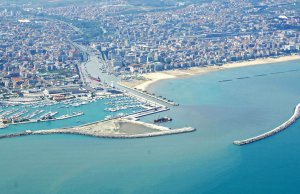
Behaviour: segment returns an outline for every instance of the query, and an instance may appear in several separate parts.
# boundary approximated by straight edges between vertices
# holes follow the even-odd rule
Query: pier
[[[63,115],[59,117],[55,118],[43,119],[29,119],[26,121],[17,121],[19,122],[14,121],[10,123],[6,123],[6,124],[0,122],[0,129],[3,128],[5,128],[9,126],[10,125],[16,125],[23,124],[34,123],[43,122],[54,121],[67,119],[71,118],[78,117],[84,114],[83,112],[80,112],[76,113]]]
[[[258,141],[276,134],[284,130],[290,126],[297,121],[297,120],[300,116],[300,102],[296,107],[293,115],[285,122],[279,126],[270,131],[254,137],[243,140],[237,140],[233,142],[233,144],[241,146],[244,145],[256,142],[257,141]]]
[[[127,93],[125,94],[131,98],[137,99],[137,100],[146,104],[150,104],[151,107],[144,110],[127,115],[123,116],[122,118],[137,120],[138,118],[154,114],[170,110],[168,107],[161,104],[155,102],[151,100],[149,100],[141,96],[131,93]]]
[[[156,108],[148,109],[148,110],[135,113],[125,116],[124,118],[127,118],[138,119],[138,118],[150,115],[162,112],[167,111],[170,109],[166,107],[160,107]]]
[[[156,96],[152,94],[141,91],[134,88],[129,87],[123,84],[118,83],[118,85],[126,89],[137,92],[138,93],[149,97],[156,100],[166,104],[174,106],[178,106],[180,104],[175,103],[175,102],[165,99],[161,97]]]

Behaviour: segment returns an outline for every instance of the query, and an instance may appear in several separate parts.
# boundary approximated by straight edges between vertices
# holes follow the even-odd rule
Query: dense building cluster
[[[96,20],[103,19],[104,16],[109,15],[113,15],[126,10],[130,7],[127,6],[129,6],[127,2],[122,0],[111,0],[113,1],[109,1],[109,5],[108,6],[105,2],[101,2],[97,4],[88,4],[84,6],[78,6],[74,5],[65,7],[60,7],[48,8],[44,10],[45,13],[49,15],[57,15],[74,19],[89,20]]]
[[[294,0],[264,0],[259,3],[254,3],[250,0],[224,0],[201,4],[193,4],[175,3],[168,9],[152,9],[142,6],[134,6],[124,0],[115,0],[110,2],[98,3],[77,6],[73,5],[43,8],[25,6],[18,9],[0,8],[0,84],[1,94],[15,94],[21,91],[42,91],[47,88],[64,87],[75,87],[80,88],[87,78],[100,82],[100,79],[89,74],[85,75],[83,66],[78,67],[78,64],[86,61],[88,55],[80,41],[85,40],[84,44],[89,44],[98,50],[97,54],[105,65],[103,71],[117,75],[121,73],[138,72],[143,73],[171,69],[198,66],[221,65],[225,63],[267,57],[276,57],[300,52],[300,21],[299,12],[293,10]],[[85,32],[89,30],[98,36],[96,39],[87,39]],[[104,34],[94,32],[100,26]]]
[[[133,72],[141,72],[158,71],[166,69],[183,68],[194,66],[221,65],[225,63],[243,60],[248,60],[265,57],[275,57],[300,51],[299,26],[299,13],[291,9],[294,3],[294,0],[286,1],[279,0],[277,1],[263,1],[259,4],[255,4],[247,0],[230,0],[226,1],[215,1],[211,3],[203,4],[193,4],[168,11],[154,12],[150,12],[139,14],[111,14],[103,13],[103,7],[98,11],[86,12],[82,8],[66,7],[62,10],[57,9],[55,14],[61,14],[67,17],[74,18],[78,16],[83,19],[93,20],[97,19],[107,32],[101,42],[94,42],[105,55],[105,57],[116,70],[129,70]],[[107,8],[106,12],[110,12]],[[70,14],[67,14],[69,9]]]
[[[43,89],[49,86],[58,86],[76,84],[80,83],[79,78],[77,64],[82,61],[83,57],[82,53],[72,45],[69,39],[74,33],[71,28],[56,21],[45,20],[34,18],[29,18],[23,19],[24,15],[20,12],[16,11],[8,11],[7,9],[3,9],[0,13],[1,17],[0,26],[0,85],[5,87],[6,90],[17,92],[21,90]]]
[[[103,23],[113,33],[109,34],[107,44],[102,44],[107,52],[107,56],[114,66],[126,65],[130,67],[131,71],[156,71],[167,69],[220,64],[233,61],[254,59],[257,58],[282,55],[291,52],[300,50],[299,34],[298,30],[286,29],[287,26],[295,26],[299,24],[299,19],[295,17],[295,13],[287,10],[278,11],[278,7],[264,11],[260,8],[256,8],[247,2],[237,1],[233,1],[226,4],[215,2],[211,4],[201,5],[192,5],[180,10],[160,13],[161,14],[153,13],[133,17],[125,16],[110,17]]]

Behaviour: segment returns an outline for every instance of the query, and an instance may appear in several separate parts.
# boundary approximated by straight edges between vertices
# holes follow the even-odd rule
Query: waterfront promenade
[[[284,130],[294,123],[300,116],[300,102],[296,107],[293,115],[285,122],[279,126],[270,131],[254,137],[243,140],[237,140],[233,142],[235,145],[239,145],[239,146],[248,144],[253,143],[255,142],[271,136],[276,134]]]

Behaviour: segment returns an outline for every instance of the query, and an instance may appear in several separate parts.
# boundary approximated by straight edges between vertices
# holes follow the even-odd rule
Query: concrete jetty
[[[254,137],[243,140],[237,140],[233,142],[233,144],[241,146],[242,145],[244,145],[252,143],[258,141],[276,134],[284,130],[294,123],[296,122],[296,121],[300,116],[300,102],[296,107],[293,115],[285,122],[279,126],[270,131]]]
[[[59,117],[55,118],[42,120],[40,119],[29,119],[28,121],[14,122],[9,123],[5,124],[4,124],[0,122],[0,129],[3,128],[5,128],[11,125],[27,124],[32,123],[46,122],[53,121],[63,120],[72,118],[77,117],[78,117],[84,114],[83,112],[77,112],[79,113],[75,113],[72,115],[63,115]]]
[[[124,117],[125,118],[131,118],[135,119],[146,116],[162,112],[167,111],[170,109],[167,107],[156,107],[158,108],[154,108],[143,111],[136,113],[131,114]]]
[[[109,138],[118,138],[122,139],[133,138],[140,138],[151,137],[176,134],[192,132],[197,129],[191,127],[187,127],[175,129],[170,129],[166,127],[143,122],[124,119],[117,119],[113,121],[107,121],[97,122],[92,124],[75,127],[57,129],[43,130],[31,131],[33,130],[27,130],[23,132],[19,132],[17,133],[0,135],[0,139],[17,137],[33,135],[40,135],[61,134],[68,134],[90,136],[94,137]],[[125,127],[121,125],[130,125]],[[137,129],[131,129],[135,127]]]
[[[127,89],[130,90],[134,91],[143,95],[147,96],[163,103],[174,106],[178,106],[180,105],[172,101],[167,100],[161,97],[159,97],[149,93],[147,93],[143,91],[138,90],[134,88],[132,88],[120,83],[118,83],[118,85]]]

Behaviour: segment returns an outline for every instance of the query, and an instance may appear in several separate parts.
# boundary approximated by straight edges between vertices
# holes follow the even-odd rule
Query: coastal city
[[[293,0],[284,1],[280,0],[274,1],[264,0],[258,3],[247,0],[240,1],[234,0],[214,1],[209,3],[197,4],[182,2],[169,2],[161,8],[131,4],[124,0],[117,0],[109,2],[89,3],[85,5],[76,4],[56,6],[41,6],[29,3],[14,7],[4,3],[0,7],[1,24],[0,31],[0,88],[1,92],[0,96],[2,107],[9,107],[21,105],[36,107],[32,109],[3,109],[1,114],[2,128],[6,127],[10,124],[19,124],[66,119],[81,116],[85,113],[78,111],[62,114],[57,111],[47,111],[35,108],[42,106],[58,106],[64,108],[81,106],[102,99],[121,98],[118,105],[111,107],[106,107],[104,111],[118,113],[105,118],[124,118],[131,114],[140,116],[132,116],[133,119],[158,112],[169,110],[169,106],[177,106],[177,103],[162,96],[147,92],[146,88],[132,87],[125,83],[137,80],[141,83],[149,80],[145,75],[149,73],[179,69],[184,70],[195,67],[202,68],[220,66],[231,63],[245,61],[252,61],[265,58],[279,58],[285,56],[297,56],[300,52],[300,26],[299,11],[291,9],[297,3]],[[173,119],[168,117],[162,117],[160,121],[168,121]],[[122,110],[132,110],[125,114]]]
[[[300,154],[300,0],[0,0],[0,194],[223,194],[299,194]]]
[[[216,1],[202,5],[193,4],[169,11],[153,12],[138,14],[123,14],[126,4],[122,6],[96,6],[91,9],[87,6],[55,8],[44,9],[45,13],[52,16],[62,16],[72,20],[83,20],[98,21],[103,29],[103,35],[99,41],[91,41],[90,44],[95,46],[105,55],[103,56],[115,71],[126,71],[142,73],[199,66],[221,65],[227,63],[244,60],[252,60],[267,57],[277,57],[300,52],[299,33],[299,13],[290,8],[296,3],[292,0],[286,1],[263,1],[258,4],[251,3],[251,1],[233,1]]]

